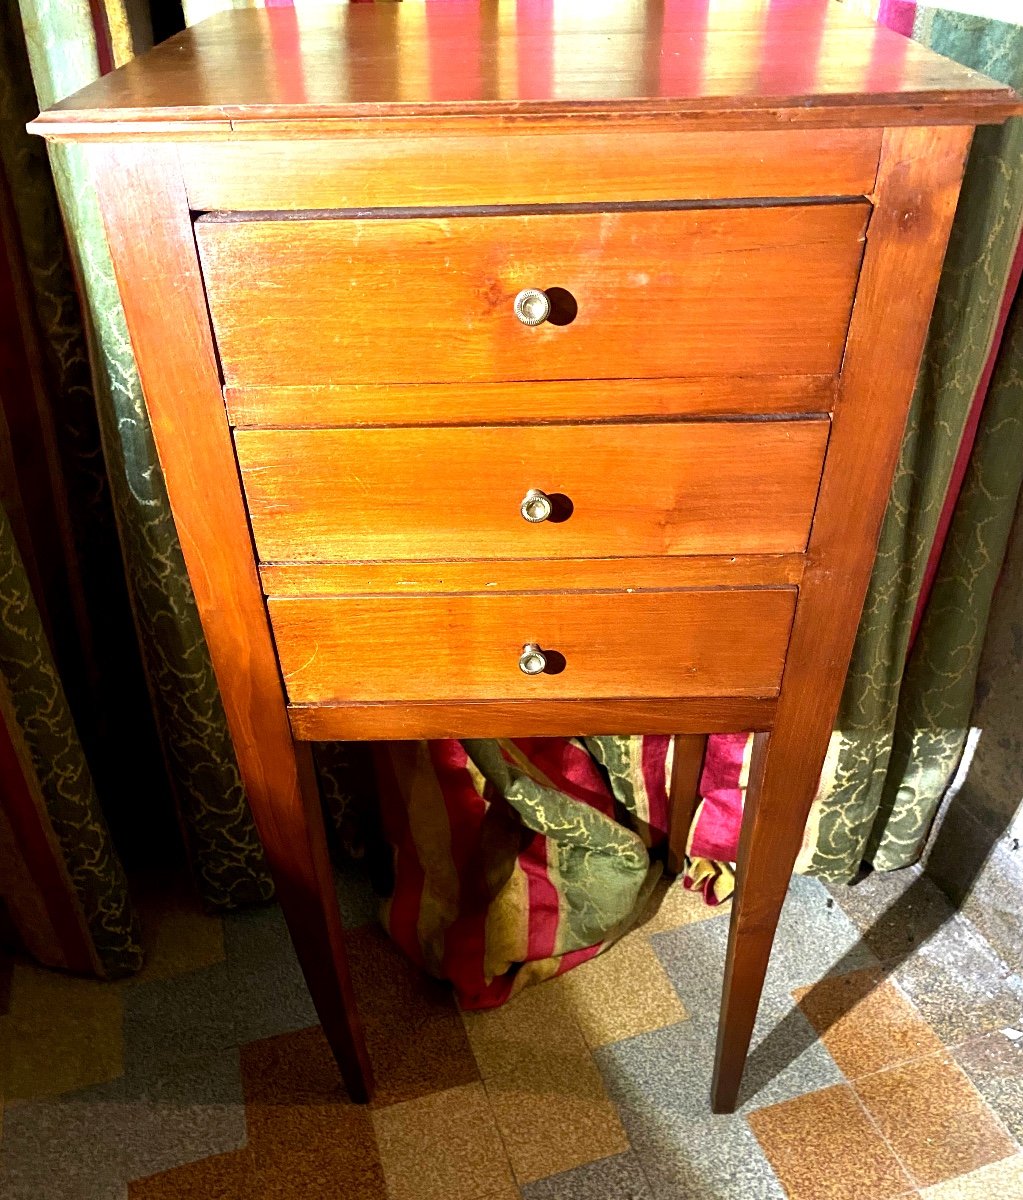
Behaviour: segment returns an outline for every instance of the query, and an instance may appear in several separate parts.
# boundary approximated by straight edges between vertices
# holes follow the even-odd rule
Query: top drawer
[[[196,234],[225,381],[235,387],[693,376],[828,375],[839,370],[870,208],[865,201],[829,204],[495,216],[278,218],[206,217],[196,221]],[[514,316],[514,297],[524,288],[542,289],[552,301],[551,320],[529,328]]]

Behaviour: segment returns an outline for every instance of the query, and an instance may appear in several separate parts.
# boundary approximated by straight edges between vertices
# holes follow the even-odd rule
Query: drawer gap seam
[[[870,200],[864,193],[852,195],[706,198],[686,200],[596,201],[535,204],[375,207],[239,210],[192,210],[194,224],[240,223],[274,221],[359,220],[397,220],[443,218],[515,217],[538,215],[581,215],[611,213],[714,210],[741,208],[813,207],[853,204],[870,205]]]

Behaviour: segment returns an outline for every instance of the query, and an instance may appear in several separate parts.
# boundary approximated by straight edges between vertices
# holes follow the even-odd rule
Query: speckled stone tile
[[[238,1050],[234,1047],[184,1060],[169,1070],[148,1076],[145,1080],[125,1079],[126,1125],[121,1139],[127,1158],[127,1180],[161,1171],[198,1159],[238,1149],[246,1144],[247,1133]]]
[[[478,1082],[373,1111],[372,1116],[390,1200],[517,1200],[519,1193],[482,1084]]]
[[[630,1138],[635,1142],[636,1135],[665,1113],[676,1119],[702,1120],[710,1115],[709,1102],[716,1036],[716,1023],[689,1021],[593,1051],[610,1096],[617,1103]],[[841,1081],[841,1073],[796,1005],[787,998],[765,998],[759,1014],[740,1094],[741,1112],[771,1104]]]
[[[846,1077],[852,1079],[910,1059],[941,1051],[941,1041],[899,989],[884,977],[881,968],[864,970],[826,978],[808,988],[797,989],[795,994],[801,1010],[819,1034],[828,1050]]]
[[[125,1148],[122,1143],[127,1106],[124,1097],[124,1082],[120,1079],[58,1097],[6,1104],[4,1137],[0,1147],[0,1197],[9,1200],[124,1200],[128,1171]]]
[[[523,1200],[652,1200],[652,1192],[635,1155],[629,1152],[600,1160],[522,1187]]]
[[[227,967],[233,999],[235,1029],[237,1042],[244,1043],[309,1027],[318,1021],[279,906],[270,905],[225,917],[224,928]]]
[[[553,1054],[585,1054],[585,1042],[569,996],[558,986],[559,980],[554,980],[526,988],[501,1007],[480,1011],[463,1011],[461,1015],[481,1076],[486,1079],[531,1066],[542,1068]]]
[[[167,979],[131,985],[123,991],[124,1015],[124,1070],[132,1080],[161,1072],[175,1065],[183,1055],[192,1056],[211,1054],[237,1042],[234,1017],[236,998],[226,964],[221,963]]]
[[[1010,971],[964,918],[958,916],[945,925],[893,972],[892,979],[900,985],[941,1039],[948,1045],[956,1045],[983,1032],[1023,1022],[1023,979]]]
[[[843,973],[876,965],[876,956],[861,940],[858,929],[838,905],[819,879],[798,875],[792,877],[778,926],[772,956],[776,976],[792,987],[810,983],[829,973]]]
[[[117,1078],[123,1071],[121,1023],[123,989],[102,982],[78,979],[18,962],[12,973],[9,1012],[0,1019],[0,1090],[8,1100],[38,1098],[70,1092]]]
[[[728,933],[728,922],[723,920],[713,920],[688,925],[663,933],[651,935],[650,942],[677,992],[691,1021],[703,1024],[712,1023],[717,1017]]]
[[[873,954],[859,940],[858,932],[818,880],[794,876],[781,917],[765,985],[765,995],[786,995],[796,987],[811,984],[832,971],[852,971],[877,964]],[[670,932],[652,935],[650,939],[693,1022],[716,1022],[719,1006],[729,922],[713,920],[688,925]]]
[[[0,1194],[13,1200],[93,1200],[93,1196],[123,1195],[128,1180],[178,1166],[183,1163],[236,1149],[245,1144],[246,1132],[237,1050],[229,1049],[141,1081],[119,1080],[57,1099],[17,1104],[8,1107],[6,1136],[2,1145],[5,1189]]]
[[[919,1186],[932,1185],[1012,1155],[1017,1148],[960,1068],[945,1053],[894,1067],[856,1081],[853,1085],[865,1107],[907,1170]]]
[[[634,932],[598,956],[574,968],[545,986],[558,989],[565,995],[589,1045],[596,1047],[664,1027],[687,1018],[685,1009],[647,937],[641,932]]]
[[[1023,944],[1023,918],[1019,898],[1023,891],[1023,855],[1018,838],[1006,834],[991,850],[980,872],[970,884],[961,900],[960,910],[1009,967],[1023,968],[1020,948]],[[963,889],[962,877],[957,880],[954,874],[957,863],[961,873],[962,861],[956,857],[954,844],[942,843],[949,846],[946,861],[929,861],[929,871],[946,887]],[[987,844],[990,845],[990,835],[986,834]]]
[[[685,888],[681,876],[674,879],[662,879],[654,889],[646,910],[637,922],[637,928],[648,934],[666,932],[685,925],[715,918],[726,917],[730,910],[730,904],[713,906],[706,903],[701,892]]]
[[[912,1190],[912,1183],[868,1116],[853,1090],[844,1083],[750,1113],[749,1123],[791,1200],[888,1200]]]
[[[865,941],[882,963],[899,963],[955,916],[955,909],[941,890],[915,866],[904,870],[871,873],[854,884],[826,884],[840,906],[861,932]]]
[[[317,1028],[281,1035],[243,1046],[241,1052],[249,1146],[254,1174],[253,1194],[263,1200],[337,1200],[387,1200],[384,1179],[369,1109],[349,1101],[322,1031]]]
[[[486,1080],[487,1095],[518,1183],[522,1185],[626,1150],[630,1147],[619,1116],[604,1087],[601,1074],[587,1050],[563,1050],[549,1056],[546,1063],[522,1062],[510,1071]]]
[[[971,1173],[925,1189],[920,1194],[923,1200],[1019,1200],[1023,1195],[1023,1156],[1017,1155],[992,1164]]]
[[[132,881],[132,898],[140,917],[145,958],[142,970],[132,980],[136,983],[168,978],[222,962],[225,954],[222,918],[205,913],[194,889],[180,873],[147,872]]]
[[[128,1186],[128,1200],[255,1200],[260,1195],[256,1189],[257,1179],[251,1152],[247,1149],[210,1157],[164,1172],[130,1182]]]
[[[785,1200],[785,1192],[744,1117],[711,1116],[698,1120],[662,1113],[642,1131],[640,1138],[633,1137],[633,1149],[641,1163],[655,1200]]]
[[[1018,1142],[1023,1143],[1023,1029],[1017,1028],[994,1031],[964,1044],[954,1052],[954,1057],[988,1103]]]
[[[378,926],[367,926],[350,932],[347,941],[353,983],[376,1080],[373,1107],[381,1107],[478,1081],[479,1073],[464,1027],[449,987],[430,978],[403,955]]]

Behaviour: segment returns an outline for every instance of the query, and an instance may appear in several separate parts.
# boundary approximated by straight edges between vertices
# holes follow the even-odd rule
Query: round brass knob
[[[552,503],[549,497],[541,490],[532,488],[527,491],[520,505],[520,511],[523,518],[529,523],[539,523],[548,519],[552,512]]]
[[[523,646],[522,654],[519,659],[519,668],[525,674],[531,676],[540,674],[546,669],[547,660],[545,655],[537,644],[528,643]]]
[[[549,317],[551,309],[550,301],[547,295],[539,289],[527,288],[518,293],[514,301],[514,313],[517,319],[524,325],[531,327],[540,325]]]

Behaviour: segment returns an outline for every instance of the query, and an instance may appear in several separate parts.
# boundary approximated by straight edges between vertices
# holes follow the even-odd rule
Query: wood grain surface
[[[762,697],[671,697],[642,699],[548,700],[541,704],[528,700],[363,703],[291,705],[289,711],[295,737],[305,741],[441,738],[618,735],[629,733],[670,734],[693,732],[736,732],[767,729],[772,725],[777,699]]]
[[[365,596],[354,598],[270,598],[268,604],[287,692],[292,703],[335,703],[339,701],[525,699],[541,704],[548,699],[672,696],[771,696],[777,692],[796,598],[795,588],[758,590],[444,596]],[[517,664],[526,643],[536,643],[551,656],[551,667],[544,675],[526,676]]]
[[[258,553],[263,561],[310,561],[593,557],[689,554],[786,553],[806,547],[831,422],[823,418],[811,420],[577,426],[327,430],[237,430],[236,448]],[[550,520],[531,524],[520,514],[521,501],[532,487],[550,494],[555,508]]]
[[[668,803],[669,811],[667,866],[669,873],[679,875],[684,871],[690,832],[701,800],[700,786],[707,746],[707,734],[676,736],[673,741]]]
[[[543,384],[513,382],[431,385],[355,384],[332,387],[226,387],[225,397],[231,422],[238,426],[298,427],[488,423],[492,422],[538,424],[555,421],[642,417],[757,415],[824,413],[833,408],[837,376],[785,376],[749,377],[718,376],[674,379],[561,380]]]
[[[313,209],[585,202],[713,199],[725,197],[859,196],[873,191],[881,139],[880,129],[683,132],[676,130],[637,130],[626,139],[612,138],[604,130],[511,129],[496,138],[485,132],[327,139],[297,139],[275,143],[246,140],[184,143],[180,153],[190,204],[194,210]]]
[[[261,563],[260,572],[265,594],[281,596],[321,596],[374,594],[479,593],[535,592],[540,584],[545,591],[640,590],[797,585],[804,570],[802,553],[669,557],[524,560],[505,559],[449,561],[318,563]]]
[[[237,133],[290,121],[384,120],[395,116],[489,118],[596,114],[599,119],[670,114],[672,119],[729,118],[748,126],[815,122],[840,125],[1004,119],[1016,102],[1009,89],[826,0],[797,0],[782,7],[764,0],[654,4],[633,0],[610,6],[564,2],[525,7],[505,0],[486,0],[470,9],[436,0],[423,4],[348,4],[297,12],[291,8],[224,12],[203,21],[53,107],[36,125],[58,136],[170,136],[198,125]]]
[[[832,374],[840,364],[870,206],[865,202],[824,205],[519,216],[229,221],[200,218],[195,227],[225,381],[230,386],[260,386],[673,376]],[[515,294],[528,287],[559,292],[557,321],[526,328],[512,313]]]

